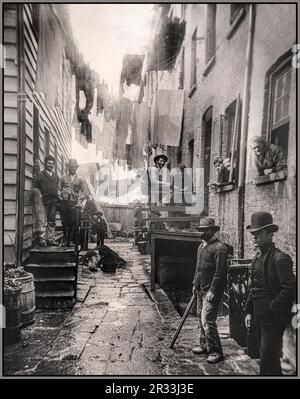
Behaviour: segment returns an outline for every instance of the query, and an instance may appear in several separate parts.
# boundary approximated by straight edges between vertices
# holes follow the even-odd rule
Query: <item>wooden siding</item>
[[[71,155],[71,118],[72,114],[70,101],[72,82],[72,77],[70,61],[62,54],[61,72],[58,81],[58,85],[56,106],[50,110],[45,102],[43,93],[37,92],[35,88],[38,54],[38,41],[33,31],[32,20],[32,9],[31,4],[23,4],[24,32],[24,57],[25,71],[26,113],[25,117],[26,121],[25,128],[26,137],[25,160],[25,165],[19,166],[25,177],[23,247],[25,257],[32,244],[33,230],[34,230],[32,204],[32,192],[34,140],[33,135],[33,102],[39,111],[39,157],[41,170],[43,166],[45,153],[45,129],[50,132],[50,146],[49,151],[53,156],[55,144],[57,149],[57,169],[59,177],[63,174],[61,162],[62,156],[66,163]],[[17,18],[16,5],[5,4],[4,8],[4,43],[6,50],[6,67],[4,71],[4,229],[5,261],[13,261],[14,249],[12,242],[16,238],[17,191],[16,187],[18,168],[17,160],[18,140],[18,108],[20,104],[17,94],[18,90],[18,75]]]
[[[4,259],[8,262],[14,262],[15,251],[14,247],[16,227],[16,215],[17,211],[16,192],[17,158],[17,151],[18,145],[17,140],[18,118],[17,114],[18,100],[17,96],[18,86],[17,49],[17,16],[16,7],[6,4],[3,9],[4,15],[4,43],[6,50],[6,68],[3,69],[4,75],[4,130],[3,135],[4,141],[4,145],[3,149],[4,153],[4,218]]]

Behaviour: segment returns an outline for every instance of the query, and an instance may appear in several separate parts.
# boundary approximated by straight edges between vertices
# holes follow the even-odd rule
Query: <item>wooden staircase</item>
[[[36,294],[36,304],[37,308],[56,309],[65,309],[72,308],[76,300],[77,270],[77,257],[74,247],[40,247],[31,249],[29,259],[24,269],[33,274]]]

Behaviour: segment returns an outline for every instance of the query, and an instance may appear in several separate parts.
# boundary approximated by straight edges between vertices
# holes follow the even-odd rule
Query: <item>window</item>
[[[281,147],[283,154],[284,161],[287,161],[288,151],[289,115],[289,106],[291,87],[291,67],[289,63],[287,66],[286,66],[273,76],[272,83],[271,105],[270,126],[270,133],[269,137],[271,142],[272,143]]]
[[[194,190],[194,182],[193,173],[194,167],[193,169],[194,161],[194,139],[188,143],[188,150],[189,162],[188,167],[192,169],[192,190]]]
[[[292,88],[292,80],[291,53],[289,50],[287,53],[283,54],[269,70],[266,75],[265,84],[265,102],[263,118],[262,135],[267,141],[279,146],[283,154],[283,162],[286,163],[288,156],[288,146],[290,122],[291,115],[290,106],[290,100],[295,91]]]
[[[182,51],[181,60],[181,65],[179,81],[179,89],[184,89],[184,81],[185,67],[184,62],[185,64],[185,50],[183,47]]]
[[[57,170],[58,156],[57,149],[57,145],[58,144],[54,143],[54,151],[55,167],[55,174],[57,174]]]
[[[216,50],[216,4],[208,4],[207,7],[207,21],[206,42],[206,63],[208,63],[212,58],[215,54]]]
[[[39,16],[40,4],[35,4],[33,3],[31,4],[32,8],[32,22],[33,32],[36,38],[37,39],[38,39],[39,33]]]
[[[63,176],[65,172],[64,170],[65,166],[64,157],[61,153],[61,176]]]
[[[191,88],[195,87],[197,82],[197,29],[196,29],[192,37],[191,50]]]
[[[48,129],[46,128],[45,127],[45,131],[44,138],[45,138],[44,145],[44,157],[45,157],[49,156],[50,152],[50,133]]]
[[[226,109],[222,122],[221,147],[221,153],[224,160],[224,164],[228,165],[232,165],[229,170],[230,172],[228,181],[236,180],[236,175],[238,159],[239,139],[239,134],[241,126],[241,108],[240,97],[231,103]]]
[[[234,24],[233,23],[239,14],[240,14],[241,10],[243,10],[245,6],[245,4],[238,3],[234,3],[230,5],[230,24]]]
[[[182,150],[180,150],[177,154],[177,165],[181,164],[182,162]]]
[[[40,137],[40,132],[39,115],[39,111],[35,104],[33,106],[33,156],[34,160],[39,160],[39,153],[40,145],[39,141]]]
[[[229,39],[231,38],[246,15],[247,6],[248,5],[239,3],[235,3],[230,5],[230,19],[229,17],[230,26],[229,30],[226,36],[228,40]]]
[[[230,104],[225,111],[225,115],[223,123],[223,127],[222,148],[222,154],[225,158],[227,157],[231,157],[232,153],[232,144],[234,133],[234,129],[236,110],[236,100]]]

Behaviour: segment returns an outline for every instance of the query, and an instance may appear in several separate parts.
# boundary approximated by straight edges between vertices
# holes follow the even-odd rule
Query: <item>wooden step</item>
[[[65,262],[69,263],[76,262],[77,258],[74,247],[40,247],[38,248],[34,248],[30,250],[30,255],[28,263],[35,263],[39,264],[46,263]]]
[[[70,278],[75,276],[76,270],[76,263],[61,263],[55,262],[57,263],[44,263],[42,264],[30,263],[25,266],[25,270],[33,274],[35,280],[40,279],[47,278],[51,279],[56,277],[61,278]]]
[[[62,292],[58,291],[40,292],[36,292],[36,307],[39,309],[71,309],[74,305],[76,300],[75,295],[75,289],[67,291]]]
[[[52,291],[41,293],[36,293],[36,297],[39,298],[47,298],[49,297],[54,298],[67,297],[71,297],[75,295],[75,291],[74,290],[66,291],[63,292],[54,290]]]
[[[35,288],[37,293],[46,293],[55,291],[64,293],[62,292],[68,291],[74,289],[75,277],[76,276],[71,276],[69,277],[57,277],[41,278],[37,278],[34,280]]]

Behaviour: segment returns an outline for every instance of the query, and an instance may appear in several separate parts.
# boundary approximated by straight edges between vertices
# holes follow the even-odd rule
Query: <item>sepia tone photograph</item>
[[[298,3],[13,3],[3,2],[2,7],[2,39],[0,59],[2,71],[2,282],[1,326],[2,334],[2,377],[9,379],[21,377],[116,377],[104,392],[108,394],[142,395],[137,377],[187,377],[200,379],[210,377],[278,377],[288,379],[298,377],[297,339],[300,317],[297,293],[297,138],[297,70],[300,65],[300,46],[297,35]],[[174,379],[162,387],[153,384],[151,393],[194,394],[189,384],[174,384]],[[135,377],[135,382],[123,389],[118,377]]]

